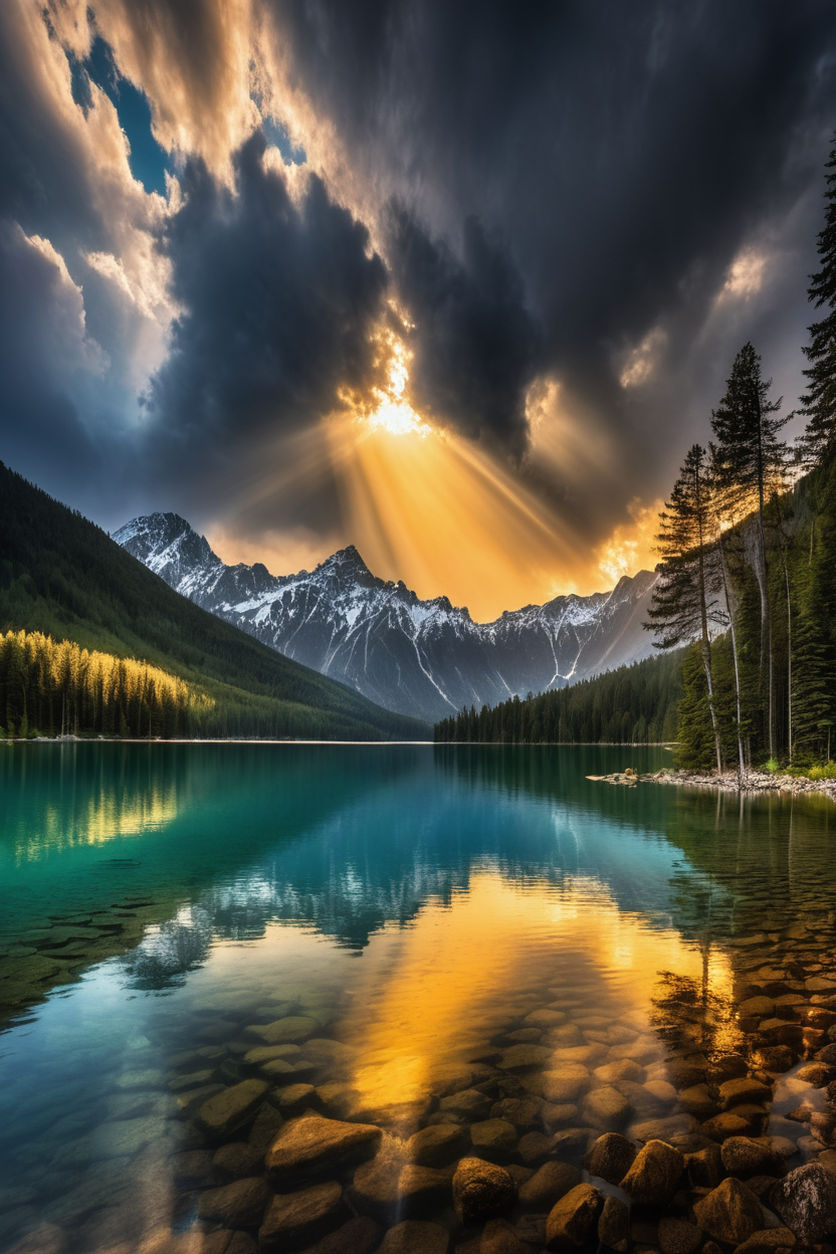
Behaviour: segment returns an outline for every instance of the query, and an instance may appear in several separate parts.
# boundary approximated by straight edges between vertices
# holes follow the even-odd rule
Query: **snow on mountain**
[[[137,517],[113,533],[113,539],[185,596],[286,655],[352,687],[383,707],[433,721],[468,705],[479,706],[564,685],[652,654],[651,635],[641,629],[657,577],[649,571],[622,578],[612,591],[586,597],[560,596],[545,604],[506,612],[492,623],[475,624],[466,609],[453,607],[446,596],[422,601],[401,582],[386,582],[372,575],[353,544],[333,554],[312,571],[274,577],[263,564],[227,566],[183,518],[169,512]]]

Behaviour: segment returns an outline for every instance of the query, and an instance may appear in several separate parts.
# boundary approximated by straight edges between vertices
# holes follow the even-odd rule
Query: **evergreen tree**
[[[706,451],[696,443],[688,452],[665,508],[660,516],[660,530],[657,536],[657,552],[661,555],[660,577],[648,615],[650,621],[643,625],[661,636],[653,642],[659,649],[668,649],[699,638],[699,651],[705,679],[707,705],[718,773],[722,771],[721,741],[715,705],[711,664],[711,628],[717,621],[715,556],[711,547],[712,525],[710,490],[705,471]]]
[[[809,327],[810,343],[803,349],[810,364],[804,371],[809,388],[802,398],[802,411],[808,420],[804,438],[804,450],[809,460],[817,461],[833,446],[836,435],[836,146],[825,166],[826,199],[825,224],[818,237],[819,270],[811,278],[808,295],[814,307],[823,311],[824,316]]]
[[[760,627],[759,672],[761,689],[766,698],[766,737],[771,758],[775,751],[774,706],[774,661],[768,588],[768,564],[764,517],[765,503],[772,494],[784,488],[787,462],[787,447],[778,435],[789,417],[775,418],[782,400],[770,401],[768,395],[771,382],[761,379],[760,357],[751,343],[745,343],[735,358],[725,394],[711,420],[716,440],[714,451],[714,474],[717,487],[724,494],[726,511],[740,519],[755,509],[755,534],[751,560],[760,596]]]

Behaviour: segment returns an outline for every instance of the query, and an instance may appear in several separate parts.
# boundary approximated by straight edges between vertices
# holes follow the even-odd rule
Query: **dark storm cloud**
[[[100,468],[98,454],[79,417],[78,371],[86,365],[96,367],[94,351],[85,339],[80,295],[49,253],[29,241],[17,225],[0,218],[0,392],[3,420],[0,429],[0,459],[53,492],[66,491],[71,484],[92,482]]]
[[[338,387],[365,389],[378,377],[373,333],[383,313],[388,276],[379,257],[370,251],[368,231],[349,212],[331,201],[318,177],[312,175],[298,204],[291,198],[283,173],[264,165],[264,137],[257,132],[234,157],[235,189],[220,186],[199,159],[189,162],[183,175],[184,205],[168,222],[160,244],[172,263],[172,295],[184,311],[173,323],[170,356],[150,384],[147,400],[154,421],[150,436],[158,461],[176,476],[181,472],[178,450],[192,462],[229,466],[229,458],[250,456],[267,438],[285,436],[336,408]]]
[[[395,284],[417,328],[410,379],[417,408],[442,424],[451,423],[469,437],[486,437],[522,454],[527,439],[523,397],[537,358],[537,331],[524,306],[523,284],[499,245],[488,239],[480,222],[472,216],[465,219],[461,261],[444,241],[433,240],[403,205],[394,204],[389,213],[389,257]]]
[[[630,425],[631,438],[624,441],[625,469],[640,487],[648,465],[670,441],[657,438],[670,427],[669,397],[647,393],[637,441],[629,399],[618,385],[619,358],[657,323],[668,329],[667,363],[683,368],[735,252],[761,223],[779,219],[811,185],[820,186],[822,162],[836,118],[836,10],[830,0],[739,0],[734,4],[614,3],[586,0],[556,4],[493,2],[433,6],[410,0],[347,6],[332,0],[302,6],[276,0],[277,21],[290,46],[293,64],[318,108],[336,121],[342,141],[362,175],[384,170],[392,191],[433,240],[444,237],[453,249],[470,214],[507,240],[525,286],[528,305],[542,332],[540,366],[556,370],[581,408],[591,406],[607,420],[615,439]],[[443,380],[451,412],[466,412],[474,375],[485,366],[478,336],[463,335],[458,375]],[[814,238],[808,238],[796,283],[802,293],[814,258]],[[517,441],[514,403],[509,399],[504,429]],[[427,319],[415,331],[434,343],[436,330]],[[527,371],[519,371],[516,413]],[[800,343],[803,326],[784,327]]]

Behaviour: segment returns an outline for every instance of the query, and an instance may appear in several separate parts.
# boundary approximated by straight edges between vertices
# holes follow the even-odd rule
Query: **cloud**
[[[171,265],[171,293],[181,311],[172,324],[170,355],[150,383],[146,399],[151,425],[146,436],[163,473],[180,473],[178,452],[189,460],[191,470],[223,462],[229,475],[230,460],[245,463],[269,444],[317,422],[339,406],[338,394],[343,387],[367,392],[380,378],[376,334],[385,313],[388,286],[385,265],[370,249],[367,231],[347,210],[332,202],[317,176],[307,176],[303,194],[294,200],[282,169],[264,161],[265,139],[257,132],[234,156],[234,190],[215,179],[200,158],[191,159],[183,173],[184,202],[161,231],[160,245]]]
[[[100,375],[108,363],[99,345],[88,336],[82,291],[70,278],[64,259],[49,241],[39,236],[28,237],[16,222],[0,219],[0,376],[2,380],[3,422],[0,432],[0,458],[51,487],[75,477],[88,478],[99,462],[92,439],[79,414],[86,375]]]
[[[398,296],[408,312],[414,356],[409,373],[415,407],[442,425],[452,425],[470,438],[484,438],[519,455],[525,450],[528,435],[524,396],[535,370],[538,347],[537,330],[525,307],[522,281],[502,248],[487,236],[478,218],[468,217],[464,223],[461,261],[444,241],[434,240],[402,204],[391,205],[387,252]]]

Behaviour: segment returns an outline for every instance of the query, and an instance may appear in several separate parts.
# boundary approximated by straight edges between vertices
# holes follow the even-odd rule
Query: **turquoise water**
[[[450,1068],[494,1064],[498,1052],[522,1041],[587,1052],[592,1063],[631,1056],[657,1090],[658,1117],[681,1118],[682,1106],[667,1078],[674,1055],[740,1050],[747,1026],[735,1015],[739,1001],[795,960],[826,989],[834,936],[834,810],[824,800],[738,799],[650,784],[626,790],[585,778],[630,765],[643,772],[668,763],[661,749],[126,744],[4,745],[0,754],[0,1162],[0,1250],[29,1237],[33,1251],[195,1250],[218,1222],[197,1218],[202,1191],[222,1179],[194,1114],[213,1093],[260,1071],[245,1055],[264,1041],[263,1026],[294,1015],[314,1023],[319,1055],[301,1035],[291,1079],[317,1087],[305,1100],[314,1109],[374,1121],[399,1142],[428,1120]],[[263,1150],[257,1129],[242,1124],[229,1139]],[[544,1006],[561,1027],[532,1026]],[[634,1096],[627,1129],[648,1114]],[[585,1106],[567,1117],[574,1129],[591,1118]]]

